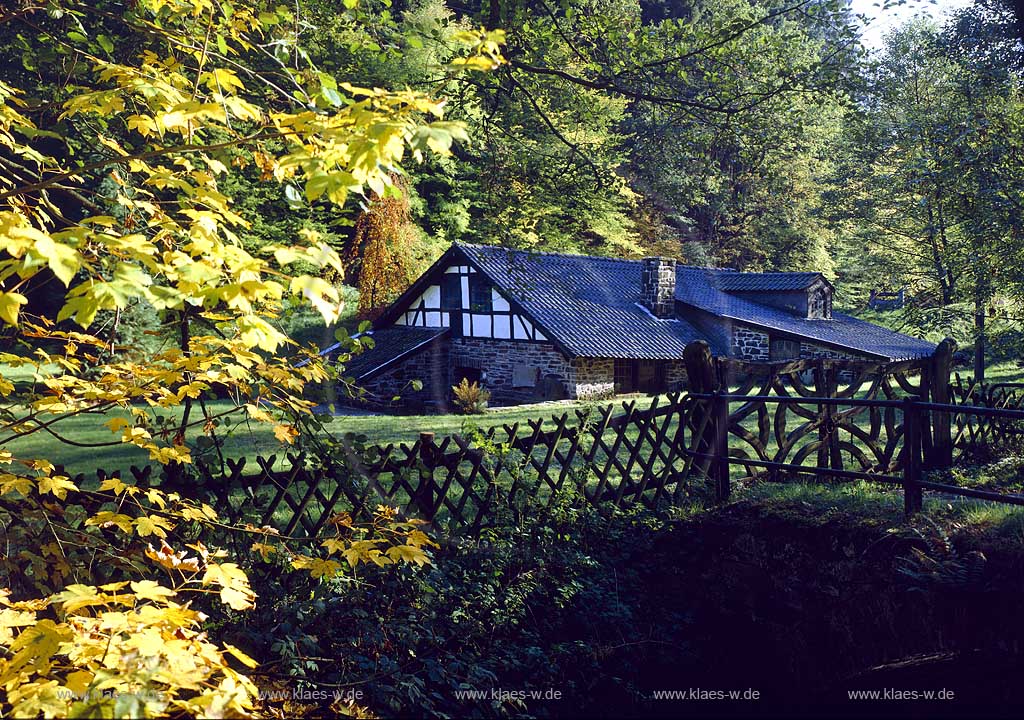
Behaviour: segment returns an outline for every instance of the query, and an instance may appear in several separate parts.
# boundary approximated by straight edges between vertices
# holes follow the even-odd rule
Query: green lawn
[[[401,416],[397,415],[338,415],[327,424],[327,432],[339,437],[349,433],[364,437],[367,444],[412,443],[424,432],[434,432],[439,439],[447,435],[467,432],[473,427],[483,429],[521,423],[521,433],[527,430],[527,420],[550,419],[568,412],[572,423],[577,423],[572,410],[602,405],[598,403],[559,402],[490,409],[484,414],[475,416],[443,415]],[[105,423],[116,417],[130,417],[127,411],[118,409],[101,414],[84,414],[63,419],[52,427],[57,432],[77,445],[66,444],[42,431],[4,444],[15,456],[47,458],[75,473],[92,473],[98,468],[126,471],[132,465],[142,466],[148,463],[148,453],[133,446],[120,443],[112,444],[119,436],[112,433]],[[245,421],[243,411],[229,416],[229,428],[223,432],[225,456],[233,458],[246,457],[251,464],[256,456],[282,455],[290,448],[276,439],[269,424]],[[230,401],[219,400],[207,403],[212,414],[218,414],[232,408]],[[618,400],[636,400],[639,407],[648,407],[652,398],[638,396]],[[175,408],[161,413],[180,421],[181,409]],[[200,431],[197,427],[187,438],[191,444]],[[496,437],[500,442],[507,438],[502,430]]]

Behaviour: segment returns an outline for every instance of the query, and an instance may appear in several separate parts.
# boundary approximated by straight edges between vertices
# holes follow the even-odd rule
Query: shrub
[[[667,665],[678,666],[689,650],[648,642],[655,632],[674,637],[687,633],[689,618],[646,608],[644,575],[664,576],[668,569],[651,552],[659,523],[643,509],[599,511],[578,496],[564,490],[550,506],[532,500],[518,522],[507,518],[477,539],[450,538],[436,551],[432,565],[378,568],[364,565],[358,580],[336,577],[314,586],[301,577],[283,586],[274,567],[252,573],[255,590],[260,593],[262,603],[224,638],[250,651],[297,688],[358,687],[360,704],[379,716],[503,717],[551,715],[577,699],[595,698],[586,709],[601,706],[601,698],[634,696],[644,665],[668,650]],[[559,689],[564,699],[545,705],[542,699],[491,698],[493,688]],[[484,693],[476,699],[465,698],[466,690]]]
[[[459,384],[452,387],[455,405],[462,414],[482,414],[486,409],[491,394],[475,381],[471,383],[464,377]]]

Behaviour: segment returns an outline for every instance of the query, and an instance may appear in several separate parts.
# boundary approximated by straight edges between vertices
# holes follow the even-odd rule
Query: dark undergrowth
[[[335,692],[382,717],[651,717],[843,713],[855,715],[1019,714],[1021,627],[1018,606],[1024,584],[1024,513],[986,504],[930,499],[924,514],[906,523],[900,493],[859,484],[758,486],[730,505],[668,519],[634,511],[602,515],[568,497],[553,509],[537,509],[527,521],[471,542],[451,542],[436,552],[433,568],[368,572],[354,579],[282,588],[273,567],[263,567],[262,609],[229,637],[261,658],[260,685]],[[953,693],[953,700],[850,701],[847,692],[872,689]],[[327,701],[279,705],[282,713],[333,714],[340,706]],[[746,699],[706,699],[719,691],[739,691]],[[683,691],[687,699],[656,699],[664,691]]]

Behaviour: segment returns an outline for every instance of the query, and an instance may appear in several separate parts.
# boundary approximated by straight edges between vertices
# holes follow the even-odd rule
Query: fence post
[[[715,391],[719,384],[716,375],[713,357],[708,344],[701,339],[690,343],[684,348],[683,357],[687,375],[688,386],[692,392],[701,393],[710,393]]]
[[[914,398],[908,397],[903,400],[904,451],[903,456],[903,479],[905,512],[908,516],[920,511],[922,507],[922,489],[920,483],[922,473],[921,452],[921,423],[920,410]]]
[[[956,344],[952,338],[946,338],[937,346],[930,365],[930,388],[932,401],[936,403],[950,404],[950,376]],[[928,468],[946,468],[952,464],[951,415],[946,412],[932,412],[931,416],[932,434],[932,457],[928,459]]]
[[[724,501],[730,497],[730,466],[728,460],[728,426],[729,404],[721,395],[729,390],[718,376],[710,348],[704,340],[690,342],[684,349],[683,356],[687,374],[688,384],[693,393],[715,393],[710,401],[701,401],[698,406],[711,414],[703,435],[694,439],[697,452],[711,456],[708,473],[715,486],[716,500]],[[691,429],[696,430],[698,426],[695,422]]]
[[[420,432],[420,455],[419,482],[413,501],[425,520],[432,522],[434,518],[434,490],[433,473],[436,463],[436,454],[437,448],[434,442],[435,433],[431,432]]]
[[[717,390],[711,405],[714,436],[713,447],[713,476],[716,487],[716,499],[720,502],[727,501],[731,494],[730,477],[730,466],[728,452],[729,403],[725,396],[727,394]]]

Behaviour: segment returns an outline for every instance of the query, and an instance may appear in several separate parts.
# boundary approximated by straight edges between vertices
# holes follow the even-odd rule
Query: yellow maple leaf
[[[173,530],[174,526],[171,522],[164,518],[156,515],[151,515],[143,517],[137,518],[134,522],[137,534],[141,537],[145,537],[150,535],[154,535],[160,538],[166,538],[168,530]]]
[[[236,647],[228,643],[224,643],[224,647],[226,651],[236,658],[246,666],[250,668],[254,668],[258,665],[257,661]]]
[[[397,545],[389,548],[386,552],[389,558],[396,562],[414,563],[420,567],[431,562],[429,558],[423,550],[419,547],[411,545]]]
[[[131,590],[135,593],[136,597],[143,600],[149,600],[164,603],[167,598],[173,597],[177,594],[174,590],[164,587],[153,581],[149,580],[131,581],[130,586]]]
[[[298,437],[298,432],[292,425],[275,425],[273,431],[275,436],[280,443],[293,444],[296,437]]]
[[[126,640],[126,645],[136,648],[141,655],[149,657],[161,655],[166,647],[166,641],[160,633],[153,628],[147,628],[134,633]]]
[[[103,480],[100,486],[100,491],[111,490],[116,494],[120,495],[122,493],[130,486],[117,477],[112,477]]]
[[[51,493],[61,500],[65,499],[69,490],[75,491],[79,488],[65,476],[43,476],[38,478],[38,488],[41,495]]]
[[[244,571],[235,563],[225,563],[221,564],[211,563],[207,568],[202,580],[203,585],[217,584],[221,587],[220,596],[222,601],[230,607],[236,610],[244,610],[252,607],[256,597],[249,584],[248,578]]]
[[[62,603],[63,611],[70,613],[87,606],[105,604],[105,598],[99,593],[95,587],[81,584],[74,584],[66,587],[63,591],[52,596],[52,600]]]
[[[122,417],[115,417],[103,423],[114,433],[119,432],[126,428],[131,426],[131,421]]]
[[[115,526],[127,534],[131,534],[133,529],[132,518],[126,515],[109,511],[102,511],[84,521],[86,525],[94,525],[105,528],[111,526]]]
[[[35,485],[31,478],[12,474],[4,474],[0,476],[0,495],[5,495],[9,493],[17,491],[23,496],[28,497]]]

